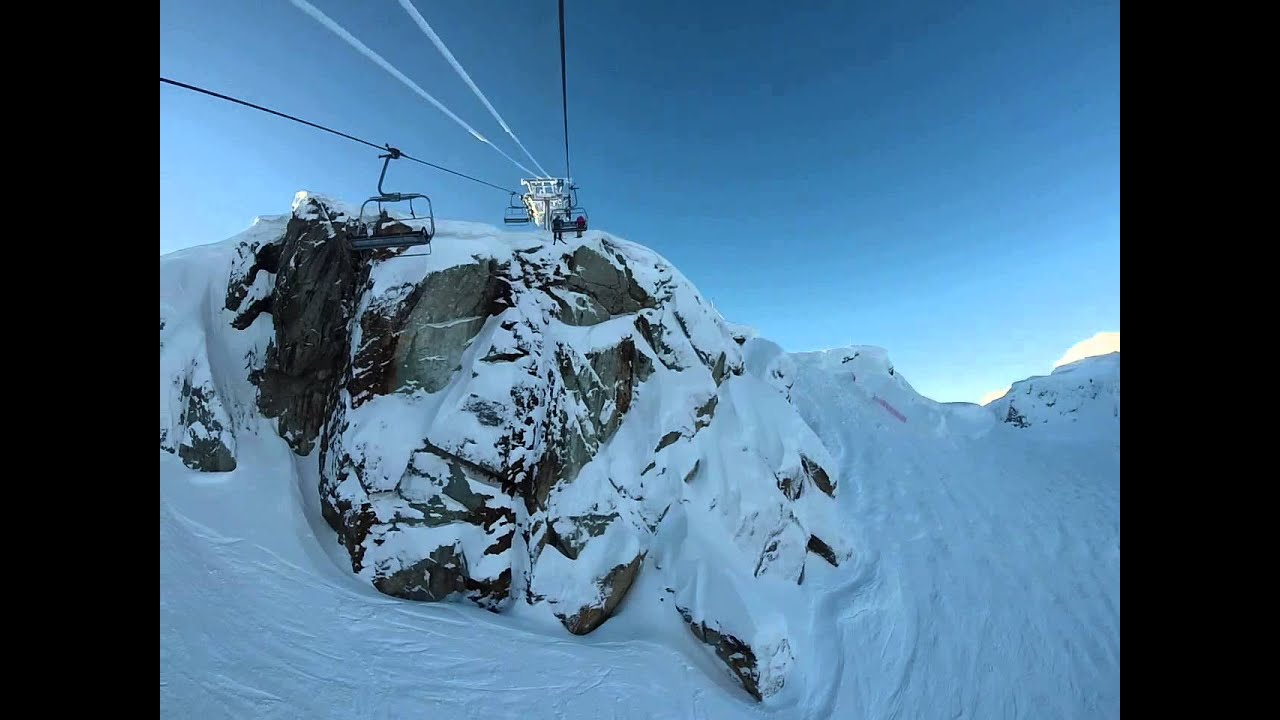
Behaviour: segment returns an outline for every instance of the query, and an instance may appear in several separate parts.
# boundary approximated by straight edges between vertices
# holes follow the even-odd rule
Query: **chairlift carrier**
[[[552,213],[552,223],[558,217],[562,223],[562,229],[566,231],[577,229],[576,221],[580,216],[584,221],[583,230],[590,228],[589,214],[585,208],[578,206],[574,206],[565,209],[557,210]]]
[[[528,224],[531,220],[531,216],[529,210],[525,205],[520,194],[512,192],[509,201],[509,205],[506,209],[504,216],[504,223],[509,224]]]
[[[385,160],[378,181],[378,195],[369,198],[362,204],[355,232],[350,238],[351,248],[358,251],[392,248],[403,248],[430,244],[436,231],[432,203],[428,196],[416,193],[385,192],[383,186],[386,172],[391,160],[400,158],[402,154],[400,150],[387,145],[388,153],[378,156]],[[424,222],[419,228],[408,228],[402,220],[391,218],[385,214],[382,204],[408,202],[412,221]],[[372,222],[365,223],[365,209],[369,203],[377,203],[378,215]],[[426,200],[427,210],[425,217],[417,216],[412,201],[416,199]],[[396,222],[407,228],[399,230],[386,230],[385,226]]]
[[[577,198],[577,187],[570,184],[567,197],[568,207],[558,209],[552,212],[552,223],[558,217],[562,222],[563,231],[578,230],[576,222],[580,216],[584,222],[583,230],[590,228],[589,212],[579,204]]]

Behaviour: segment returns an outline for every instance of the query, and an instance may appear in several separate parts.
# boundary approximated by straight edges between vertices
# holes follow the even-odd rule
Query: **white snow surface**
[[[828,707],[840,709],[830,717],[913,718],[1118,718],[1120,714],[1120,591],[1119,426],[1107,397],[1079,412],[1083,432],[1053,433],[1052,423],[1033,433],[1002,421],[1004,413],[969,403],[937,403],[915,393],[900,374],[889,375],[885,350],[864,346],[794,355],[798,374],[791,394],[802,415],[828,447],[846,484],[837,500],[859,547],[866,547],[834,604],[845,669]],[[1119,391],[1119,356],[1113,362],[1084,360],[1076,367]],[[1074,395],[1079,378],[1068,371],[1032,381],[1060,395]],[[903,423],[875,399],[880,398],[907,418]]]
[[[194,359],[214,386],[233,428],[237,469],[228,473],[195,473],[164,448],[160,453],[161,717],[224,717],[691,718],[1104,718],[1119,717],[1119,496],[1118,355],[1115,360],[1115,418],[1081,395],[1076,417],[1096,432],[1061,437],[1047,423],[1033,432],[1001,422],[1005,413],[969,404],[938,404],[916,394],[877,347],[792,354],[721,319],[712,307],[687,330],[701,348],[740,337],[743,374],[716,385],[696,374],[671,372],[659,361],[615,437],[553,501],[563,515],[600,510],[610,478],[640,477],[645,463],[657,464],[636,487],[624,485],[631,523],[612,523],[575,561],[544,551],[534,589],[572,604],[585,586],[576,575],[597,565],[589,553],[617,559],[648,547],[639,577],[614,617],[588,636],[570,636],[544,607],[515,602],[500,615],[463,603],[410,602],[382,595],[358,575],[319,511],[317,452],[298,458],[256,412],[246,364],[264,353],[272,322],[265,314],[245,331],[233,331],[223,307],[227,277],[243,241],[266,242],[282,233],[286,217],[265,218],[234,239],[161,257],[161,429],[174,425],[173,383]],[[542,233],[504,233],[483,224],[440,221],[432,255],[379,263],[367,299],[389,297],[429,271],[550,243]],[[386,478],[398,478],[410,459],[386,433],[421,437],[423,422],[440,422],[439,403],[462,401],[442,393],[383,395],[348,413],[352,427],[377,436]],[[751,700],[717,658],[675,618],[673,604],[707,614],[752,645],[760,658],[762,687],[785,680],[762,704]],[[833,502],[810,486],[791,506],[769,499],[761,473],[798,473],[801,450],[840,483]],[[559,328],[581,353],[615,340],[621,328],[608,321],[591,327]],[[1079,363],[1035,381],[1076,398]],[[802,550],[810,531],[830,543],[844,561],[834,568]],[[651,428],[668,426],[680,416],[688,435],[655,454]],[[676,270],[668,270],[677,308],[706,303]],[[609,237],[640,273],[657,256],[643,247]],[[691,411],[715,393],[715,421],[699,429]],[[430,545],[437,528],[422,528],[395,541]],[[675,347],[681,366],[697,363],[692,346]],[[789,509],[802,516],[804,528],[774,516]],[[484,427],[455,428],[459,436],[483,437]],[[471,349],[489,346],[491,321]],[[596,245],[605,235],[592,230],[582,242]],[[662,497],[678,499],[663,516]],[[655,522],[652,537],[635,528]],[[439,461],[419,452],[414,463]]]

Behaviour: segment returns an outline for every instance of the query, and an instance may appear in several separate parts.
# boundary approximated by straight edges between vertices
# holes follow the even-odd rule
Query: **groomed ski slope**
[[[853,539],[854,559],[836,569],[814,562],[804,583],[828,590],[813,620],[824,645],[812,649],[839,681],[805,697],[762,706],[752,701],[689,632],[655,632],[644,616],[662,592],[643,571],[618,615],[588,637],[569,636],[558,623],[520,608],[500,616],[467,605],[414,603],[383,596],[354,576],[333,532],[320,517],[314,457],[296,458],[264,421],[236,433],[237,470],[222,474],[194,473],[169,452],[160,452],[161,717],[204,718],[446,717],[479,718],[1101,718],[1119,717],[1119,474],[1118,419],[1114,447],[1091,437],[1065,441],[1047,426],[1024,431],[995,422],[991,410],[969,405],[943,406],[921,398],[888,369],[883,354],[870,348],[855,362],[843,363],[839,352],[747,360],[753,374],[774,362],[790,363],[793,400],[837,460],[841,489],[837,498]],[[216,316],[232,245],[196,248],[205,277],[186,262],[181,276],[168,273],[201,312]],[[215,373],[242,349],[221,347],[210,337],[207,358]],[[250,403],[248,387],[221,387],[233,415]],[[748,350],[768,354],[769,344],[754,340]],[[168,256],[162,259],[162,311],[164,301]]]

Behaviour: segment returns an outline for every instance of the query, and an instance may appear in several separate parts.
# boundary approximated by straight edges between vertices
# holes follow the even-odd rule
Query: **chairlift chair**
[[[564,208],[553,211],[552,216],[553,220],[557,218],[561,219],[562,227],[568,231],[576,231],[577,227],[577,219],[582,218],[582,229],[589,229],[591,226],[591,217],[581,205],[576,205],[571,208]]]
[[[579,204],[577,194],[577,185],[571,185],[569,189],[568,198],[569,207],[567,209],[568,216],[567,220],[570,224],[575,223],[578,217],[583,217],[585,225],[584,229],[590,228],[590,222],[589,215],[586,209]]]
[[[580,207],[571,207],[554,210],[551,215],[553,224],[555,219],[559,218],[562,224],[562,232],[566,233],[573,232],[580,232],[585,231],[590,228],[589,218],[585,209]],[[584,221],[583,227],[579,229],[576,224],[578,217],[582,217]]]
[[[529,210],[524,204],[520,194],[512,192],[510,198],[509,205],[506,209],[504,216],[504,223],[509,224],[527,224],[531,221]]]
[[[387,145],[388,154],[379,155],[384,161],[378,184],[378,195],[369,198],[362,204],[354,233],[349,237],[352,249],[358,251],[388,248],[402,248],[430,244],[436,231],[432,203],[428,196],[417,193],[385,192],[382,187],[390,160],[401,158],[401,151]],[[409,227],[404,221],[388,217],[383,208],[383,203],[409,202],[411,221],[422,223],[418,228]],[[370,222],[365,222],[365,210],[370,203],[377,203],[378,215]],[[424,200],[427,206],[426,215],[422,217],[417,216],[412,202],[416,199]],[[392,224],[399,225],[402,229],[388,229]]]

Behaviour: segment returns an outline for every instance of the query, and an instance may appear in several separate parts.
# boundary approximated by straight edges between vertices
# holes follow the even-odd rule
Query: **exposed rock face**
[[[227,310],[242,311],[234,323],[248,327],[260,312],[270,309],[276,334],[267,354],[259,379],[259,408],[264,416],[278,419],[278,431],[300,455],[309,453],[334,403],[334,396],[347,364],[350,321],[354,313],[358,290],[366,281],[369,266],[346,249],[346,228],[312,216],[326,214],[326,209],[314,199],[308,199],[303,207],[296,208],[282,241],[256,250],[252,264],[241,273],[234,270],[228,289]],[[275,273],[272,291],[242,307],[260,271]]]
[[[202,328],[186,326],[179,310],[165,303],[165,279],[162,271],[162,295],[160,325],[160,450],[176,455],[189,469],[205,472],[230,472],[237,468],[236,453],[237,449],[236,428],[232,418],[234,405],[220,388],[211,370],[209,340]],[[191,287],[188,301],[200,307],[199,287]],[[177,285],[185,289],[189,284],[181,277],[174,279]],[[171,316],[179,311],[177,323]]]
[[[595,303],[594,307],[601,307],[612,316],[634,313],[642,309],[655,307],[654,300],[636,282],[629,267],[624,264],[620,267],[595,250],[582,246],[575,250],[569,261],[569,275],[565,283],[567,288],[591,299]]]
[[[707,621],[695,618],[689,609],[677,605],[676,609],[695,638],[708,644],[742,684],[742,688],[758,701],[781,689],[781,684],[776,684],[776,679],[768,679],[763,688],[760,682],[760,662],[751,646],[730,634],[722,632],[717,624],[708,625]],[[790,653],[789,647],[779,649]]]
[[[470,341],[483,326],[487,318],[505,306],[497,304],[507,288],[494,263],[489,261],[453,267],[431,275],[417,288],[415,297],[408,298],[404,306],[410,309],[408,315],[395,331],[399,336],[396,340],[392,364],[394,371],[390,379],[391,387],[418,387],[429,393],[438,391],[447,385],[454,372],[460,369],[461,358]],[[484,360],[493,362],[511,358],[488,356]]]
[[[430,259],[394,259],[394,250],[372,258],[349,251],[341,213],[326,201],[301,195],[282,238],[243,247],[231,271],[226,300],[234,328],[246,328],[269,312],[275,331],[261,358],[249,358],[261,411],[300,455],[319,447],[322,512],[351,557],[353,571],[387,594],[428,602],[462,597],[497,613],[516,599],[545,606],[574,634],[591,633],[618,610],[643,569],[662,566],[687,621],[757,699],[782,688],[789,662],[786,640],[753,630],[752,583],[779,581],[796,587],[812,554],[836,565],[849,551],[836,529],[830,459],[776,387],[746,374],[740,340],[676,270],[643,247],[590,234],[575,247],[451,233],[443,224]],[[723,612],[692,597],[707,582],[726,586],[742,600]],[[697,539],[658,543],[658,536],[698,527]]]
[[[805,474],[813,483],[817,488],[829,496],[834,497],[835,493],[835,486],[827,472],[818,464],[801,453],[800,458],[803,470]]]
[[[807,549],[821,557],[833,566],[838,566],[840,562],[839,558],[835,552],[824,541],[817,537],[811,535],[808,540]]]
[[[560,617],[566,628],[573,634],[584,635],[594,630],[610,617],[629,589],[637,574],[644,558],[642,554],[635,557],[630,563],[616,565],[595,583],[600,593],[598,600],[584,605],[574,614]]]
[[[1008,404],[1008,408],[1003,421],[1016,427],[1023,428],[1030,427],[1031,423],[1027,421],[1024,415],[1018,412],[1012,401]]]
[[[215,388],[206,363],[203,359],[193,359],[182,374],[172,379],[178,410],[175,426],[161,428],[160,445],[162,449],[176,453],[187,467],[204,472],[230,472],[236,468],[234,431],[228,414]]]

